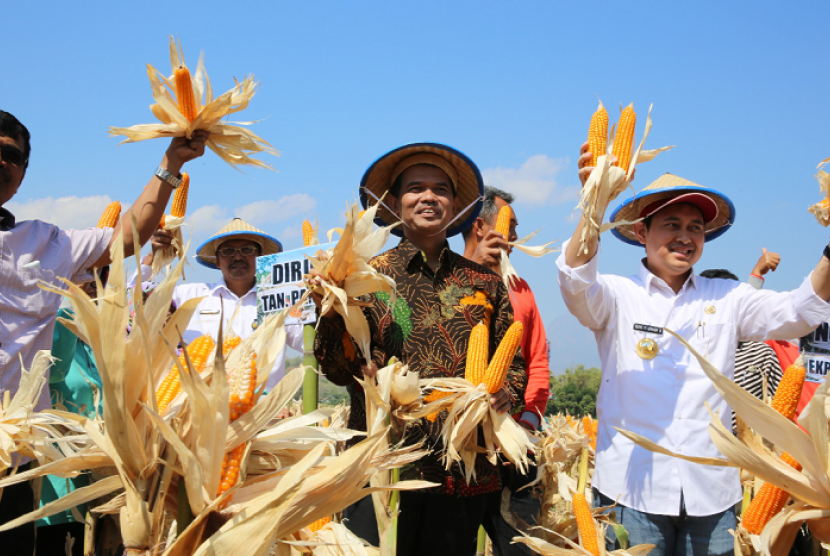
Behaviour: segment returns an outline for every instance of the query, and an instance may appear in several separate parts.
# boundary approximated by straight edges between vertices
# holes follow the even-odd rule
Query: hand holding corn
[[[151,238],[151,244],[153,254],[157,251],[171,246],[173,237],[173,233],[162,228],[156,229]]]
[[[509,252],[510,247],[506,238],[495,230],[491,229],[486,234],[477,247],[471,258],[475,262],[492,270],[498,272],[500,259],[502,250]]]
[[[205,130],[194,131],[191,140],[184,137],[177,137],[172,140],[164,156],[161,166],[174,175],[178,174],[185,163],[202,156],[205,150],[205,145],[208,139],[209,132]]]

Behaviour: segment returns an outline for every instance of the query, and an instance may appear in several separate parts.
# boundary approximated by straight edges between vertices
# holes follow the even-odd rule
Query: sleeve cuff
[[[750,275],[747,281],[749,285],[758,290],[763,289],[765,283],[764,279],[756,275]]]
[[[521,415],[519,420],[528,422],[532,426],[534,430],[538,430],[541,423],[541,421],[538,415],[534,413],[528,411],[524,411]]]
[[[561,287],[571,293],[577,293],[586,290],[589,286],[597,281],[598,271],[598,256],[596,255],[584,265],[577,267],[570,267],[566,261],[566,252],[571,239],[568,239],[562,246],[560,255],[557,259],[556,263],[559,269],[559,281]]]

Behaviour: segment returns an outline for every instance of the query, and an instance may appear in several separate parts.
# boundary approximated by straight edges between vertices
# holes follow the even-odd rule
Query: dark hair
[[[724,269],[709,269],[700,273],[699,276],[706,278],[723,279],[727,279],[736,281],[740,281],[738,277],[729,271]]]
[[[405,172],[405,170],[399,174],[394,181],[389,191],[389,195],[396,197],[400,197],[400,193],[403,183],[403,179],[402,177]],[[410,167],[422,166],[426,166],[438,168],[438,166],[433,166],[432,164],[422,163],[414,164]],[[454,197],[456,194],[456,186],[450,178],[450,183]]]
[[[24,153],[26,160],[23,168],[28,168],[28,162],[31,150],[30,139],[30,134],[27,128],[14,116],[7,112],[0,110],[0,135],[2,135],[16,140],[22,138],[24,145]]]
[[[514,203],[514,195],[492,186],[485,185],[484,190],[484,199],[481,211],[478,216],[490,225],[495,225],[495,219],[499,210],[496,205],[495,199],[500,198],[508,204]],[[472,225],[463,231],[462,234],[466,241],[472,232]]]

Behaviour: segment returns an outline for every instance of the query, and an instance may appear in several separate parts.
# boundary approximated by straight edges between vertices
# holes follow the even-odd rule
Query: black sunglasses
[[[7,163],[17,166],[24,166],[28,159],[20,149],[13,145],[8,144],[0,145],[0,158]]]
[[[231,247],[223,247],[217,250],[217,254],[227,258],[234,256],[237,251],[244,256],[251,256],[258,252],[258,248],[252,245],[246,245],[239,248]]]

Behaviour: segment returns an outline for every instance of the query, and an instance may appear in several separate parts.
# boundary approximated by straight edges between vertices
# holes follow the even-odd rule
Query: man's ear
[[[641,244],[645,245],[646,241],[646,235],[648,231],[644,223],[642,222],[638,222],[631,225],[636,238]]]
[[[485,234],[484,230],[484,226],[486,223],[483,218],[477,217],[473,223],[472,226],[473,231],[479,241],[482,240]]]
[[[388,208],[400,219],[399,198],[389,193],[386,198]]]

